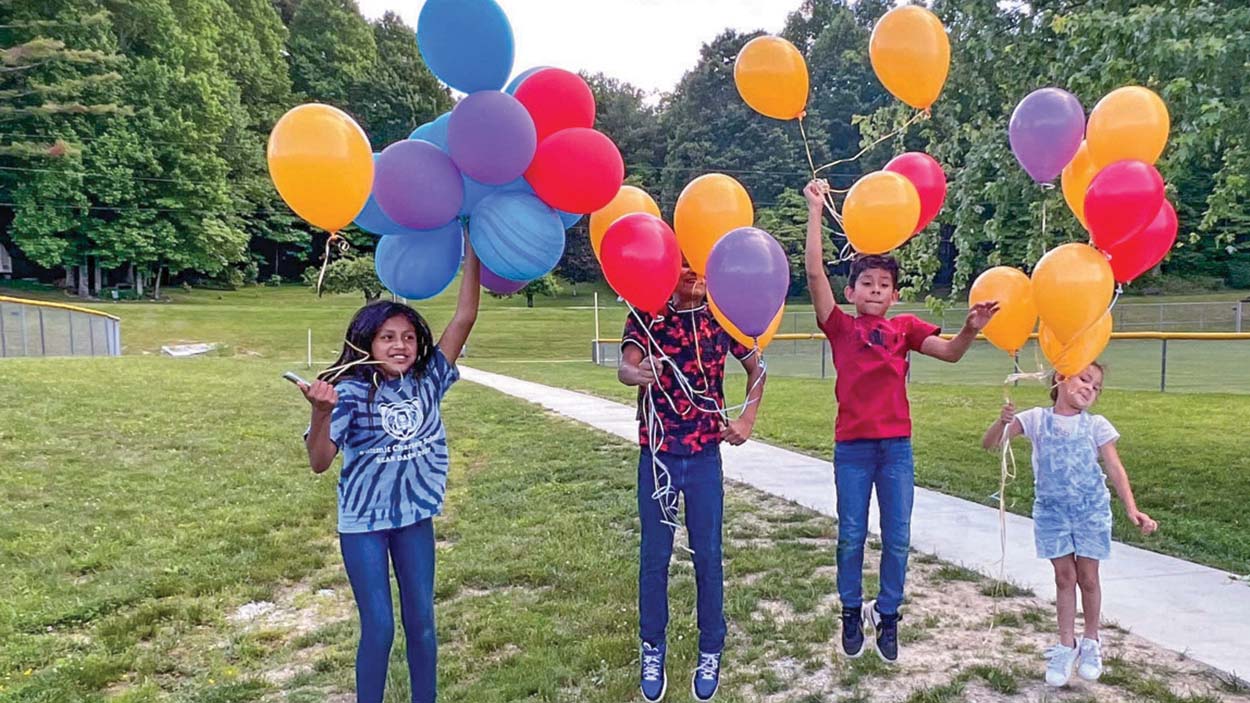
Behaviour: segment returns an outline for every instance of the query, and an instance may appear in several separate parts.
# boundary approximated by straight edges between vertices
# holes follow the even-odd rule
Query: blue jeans
[[[723,500],[722,466],[719,447],[711,447],[695,455],[681,456],[661,452],[657,455],[670,471],[672,488],[683,496],[685,507],[685,523],[693,556],[697,595],[697,620],[700,633],[699,646],[701,652],[718,653],[722,652],[727,628],[724,617],[722,547]],[[650,449],[644,448],[640,452],[637,496],[641,526],[641,540],[639,578],[639,623],[641,640],[657,646],[664,643],[668,617],[668,575],[673,546],[673,529],[664,523],[660,505],[654,497],[655,485]]]
[[[359,703],[381,703],[387,675],[387,668],[394,635],[394,624],[388,558],[393,561],[400,594],[401,613],[407,645],[407,654],[413,703],[425,703],[435,701],[437,647],[433,606],[434,564],[434,536],[432,518],[403,528],[362,533],[340,534],[343,559],[359,612],[361,633],[356,660],[357,699]]]
[[[862,607],[862,576],[870,497],[874,484],[877,492],[883,548],[880,569],[880,590],[876,608],[884,615],[896,614],[902,604],[910,543],[910,523],[914,494],[914,465],[911,441],[907,438],[836,442],[834,460],[838,518],[837,583],[843,608]]]

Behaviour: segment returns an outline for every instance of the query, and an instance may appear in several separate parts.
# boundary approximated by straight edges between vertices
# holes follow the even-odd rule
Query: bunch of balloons
[[[415,129],[410,136],[371,156],[365,134],[344,113],[324,105],[303,105],[285,116],[274,129],[270,145],[271,172],[284,200],[310,223],[334,231],[354,221],[357,226],[382,238],[375,254],[378,275],[387,288],[405,298],[423,299],[438,294],[453,280],[463,258],[462,228],[467,222],[470,239],[482,263],[487,289],[505,294],[552,270],[563,255],[566,231],[584,215],[606,207],[616,195],[624,178],[624,162],[612,139],[593,129],[596,102],[588,85],[577,75],[557,68],[535,67],[508,81],[515,57],[511,24],[495,0],[427,0],[419,14],[416,41],[425,63],[442,82],[466,95],[451,111]],[[351,126],[331,131],[328,114]],[[282,146],[279,166],[275,169],[275,142]]]
[[[590,215],[590,237],[606,279],[613,289],[634,307],[653,313],[663,309],[680,280],[683,256],[695,273],[706,276],[711,311],[733,337],[747,346],[766,347],[779,327],[789,284],[789,263],[782,247],[771,235],[753,227],[754,208],[745,187],[725,174],[706,174],[687,184],[678,199],[674,213],[675,230],[662,220],[655,199],[634,186],[623,186],[608,205]]]

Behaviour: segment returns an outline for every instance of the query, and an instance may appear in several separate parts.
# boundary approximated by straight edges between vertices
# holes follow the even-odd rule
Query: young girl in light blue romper
[[[1137,509],[1130,483],[1115,446],[1120,435],[1106,418],[1087,412],[1101,394],[1104,371],[1096,362],[1072,377],[1055,374],[1052,384],[1053,407],[1031,409],[1018,414],[1010,403],[1004,406],[1001,417],[987,430],[982,443],[988,449],[999,446],[1005,437],[1026,436],[1033,444],[1032,460],[1035,482],[1033,517],[1037,556],[1051,561],[1055,571],[1060,642],[1048,650],[1047,684],[1057,687],[1066,685],[1075,671],[1085,680],[1096,681],[1102,672],[1099,632],[1101,596],[1098,562],[1110,558],[1112,519],[1108,477],[1123,503],[1129,520],[1146,535],[1157,529],[1157,523]],[[1084,636],[1075,638],[1076,586],[1080,587],[1084,617]]]

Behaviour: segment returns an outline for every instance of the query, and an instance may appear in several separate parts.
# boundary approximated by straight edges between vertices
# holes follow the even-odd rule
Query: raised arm
[[[836,303],[824,262],[822,221],[824,212],[824,199],[829,187],[824,180],[813,180],[804,188],[804,195],[808,204],[808,215],[805,250],[805,266],[809,290],[819,325],[824,323],[831,315]]]
[[[452,319],[445,328],[438,341],[438,346],[449,363],[455,364],[476,321],[480,300],[480,264],[465,232],[465,255],[461,282],[456,310]]]
[[[949,340],[938,336],[931,336],[925,339],[920,348],[921,353],[940,360],[952,363],[958,362],[966,353],[977,336],[999,310],[997,302],[991,301],[974,305],[969,311],[964,326],[956,336]]]

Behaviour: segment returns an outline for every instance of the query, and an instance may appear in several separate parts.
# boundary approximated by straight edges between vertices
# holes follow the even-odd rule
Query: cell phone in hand
[[[300,387],[306,387],[311,385],[298,375],[292,372],[287,372],[282,375],[283,378]]]

